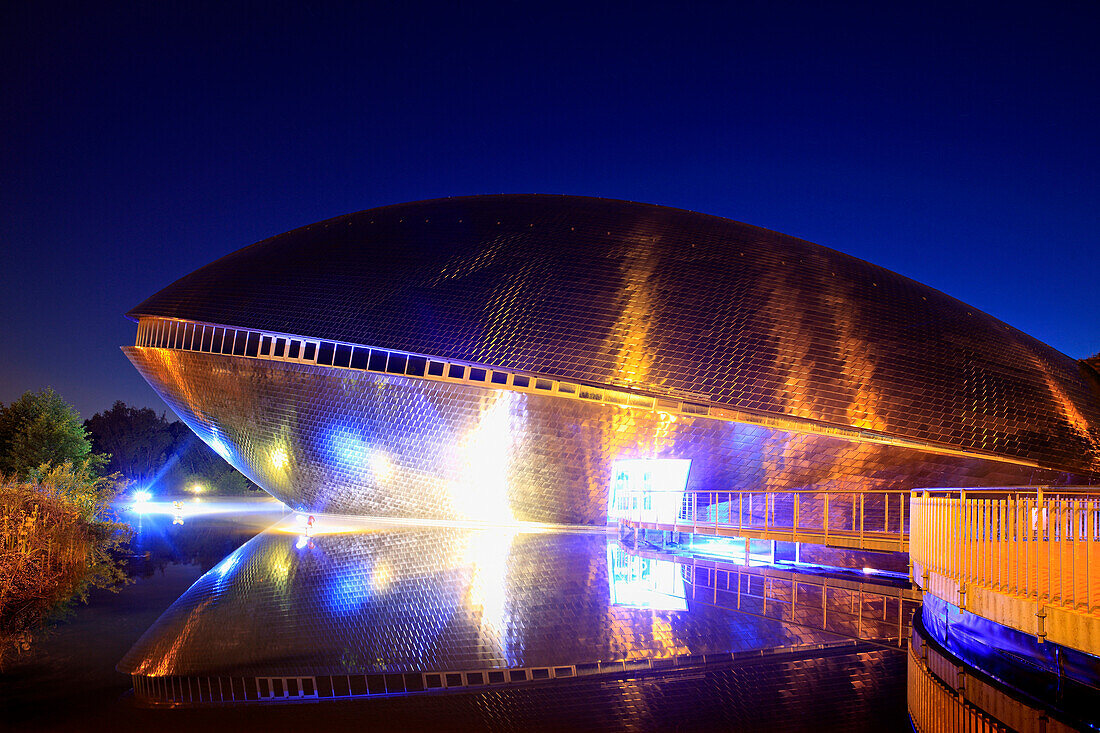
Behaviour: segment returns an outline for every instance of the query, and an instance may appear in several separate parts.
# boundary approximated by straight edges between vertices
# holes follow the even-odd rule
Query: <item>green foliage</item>
[[[101,467],[104,462],[102,458],[91,453],[91,445],[78,412],[50,388],[37,392],[28,392],[6,407],[0,405],[0,474],[28,478],[43,464],[59,465],[68,462],[74,465],[94,469]]]
[[[90,590],[96,587],[117,590],[127,580],[115,551],[131,536],[130,526],[112,521],[107,512],[110,502],[124,488],[115,477],[99,477],[86,464],[77,466],[67,462],[58,466],[41,465],[30,480],[0,479],[0,667],[5,654],[28,647],[32,638],[47,622],[64,614],[76,603],[85,601]]]
[[[95,450],[110,454],[109,471],[118,472],[134,483],[145,487],[155,480],[155,488],[181,494],[187,487],[197,483],[202,484],[209,493],[224,495],[246,494],[258,490],[251,482],[194,435],[186,425],[179,421],[169,422],[149,408],[133,408],[118,400],[108,411],[98,413],[85,423]]]

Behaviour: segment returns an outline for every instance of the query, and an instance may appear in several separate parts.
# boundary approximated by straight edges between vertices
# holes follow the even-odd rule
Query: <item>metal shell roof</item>
[[[408,203],[351,214],[288,232],[239,250],[176,281],[130,311],[130,317],[165,316],[337,340],[470,361],[582,382],[694,397],[742,409],[813,420],[1038,462],[1046,467],[1100,473],[1100,387],[1087,367],[980,311],[896,273],[815,244],[742,223],[667,207],[593,198],[539,195],[498,195]]]

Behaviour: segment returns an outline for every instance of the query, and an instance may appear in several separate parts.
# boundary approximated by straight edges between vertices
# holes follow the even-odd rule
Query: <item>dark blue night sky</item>
[[[146,2],[105,8],[37,2],[6,4],[0,15],[3,92],[0,173],[0,402],[50,384],[88,416],[117,400],[164,409],[117,348],[134,339],[134,326],[120,315],[169,282],[243,245],[320,219],[385,204],[451,195],[508,192],[576,193],[664,204],[729,217],[824,244],[913,277],[992,314],[1078,359],[1100,350],[1097,295],[1100,290],[1100,127],[1098,13],[1096,4],[974,7],[879,3],[848,11],[826,4],[748,3],[726,10],[680,10],[677,5],[359,4],[355,6]]]

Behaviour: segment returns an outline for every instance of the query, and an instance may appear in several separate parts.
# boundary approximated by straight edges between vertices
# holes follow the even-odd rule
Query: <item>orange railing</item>
[[[905,552],[909,546],[908,490],[825,491],[799,490],[791,491],[749,490],[664,492],[652,490],[617,492],[613,506],[615,519],[632,526],[714,535],[780,540],[842,547]]]
[[[910,555],[916,578],[927,591],[930,572],[955,582],[965,595],[967,588],[977,588],[1100,617],[1100,487],[1088,489],[1052,487],[1024,487],[999,490],[943,490],[914,492],[911,502],[911,532]]]

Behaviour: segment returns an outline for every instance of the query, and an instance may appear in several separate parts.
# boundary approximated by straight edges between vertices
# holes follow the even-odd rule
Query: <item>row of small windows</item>
[[[724,664],[748,654],[727,652],[720,654],[677,655],[661,659],[638,659],[609,662],[592,662],[563,666],[499,669],[462,672],[420,672],[283,677],[155,676],[133,675],[134,693],[140,699],[184,703],[206,703],[362,697],[426,692],[444,688],[481,687],[546,680],[595,676],[652,669]]]
[[[316,362],[318,342],[284,337],[275,337],[258,332],[176,321],[158,320],[144,320],[140,323],[136,345],[141,346],[187,350],[208,353],[253,357],[258,356],[308,362]]]
[[[258,358],[267,358],[408,376],[445,378],[553,392],[594,400],[603,400],[600,390],[582,387],[579,394],[576,385],[476,366],[440,361],[417,355],[319,340],[314,341],[273,335],[255,331],[159,319],[141,319],[135,345]],[[653,406],[650,398],[647,404],[638,406]]]

